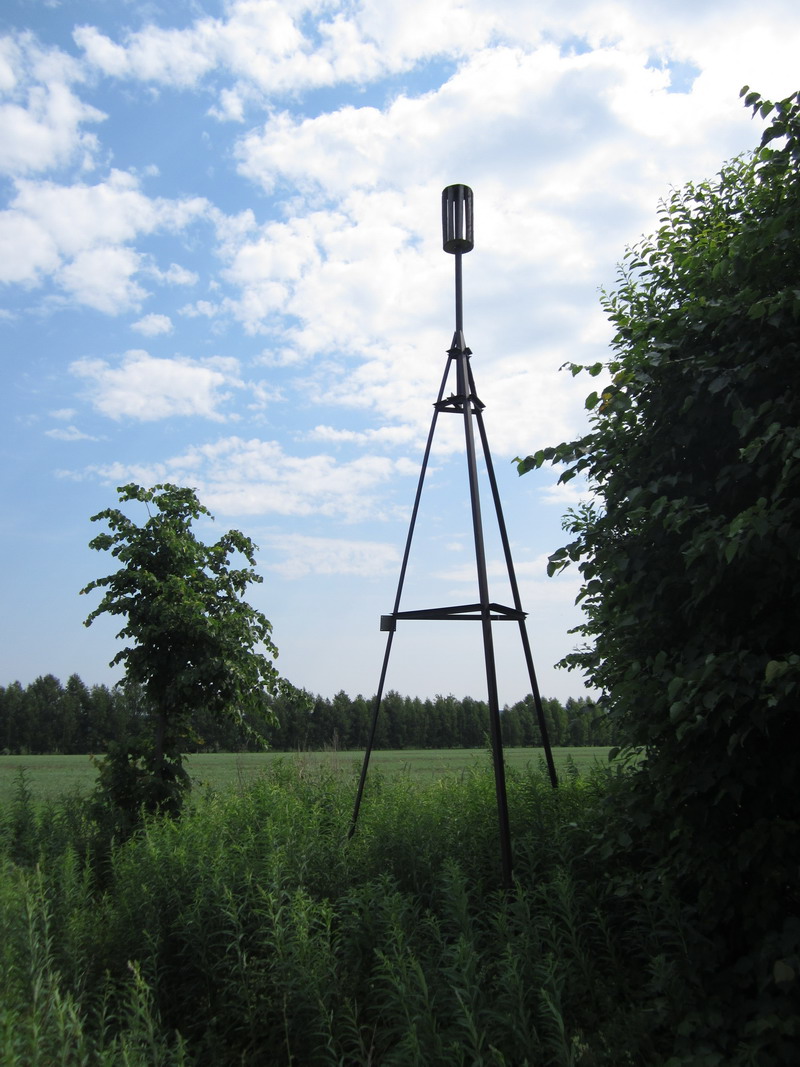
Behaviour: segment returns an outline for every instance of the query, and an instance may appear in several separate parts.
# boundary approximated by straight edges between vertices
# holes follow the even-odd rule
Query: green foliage
[[[747,106],[770,122],[755,153],[726,164],[715,179],[674,191],[661,207],[659,231],[627,252],[615,291],[603,299],[616,330],[606,383],[587,398],[591,430],[581,438],[519,460],[520,474],[549,462],[566,464],[560,480],[586,475],[593,500],[569,513],[564,524],[573,539],[550,557],[550,573],[577,561],[581,570],[586,645],[567,658],[605,692],[605,705],[629,744],[646,756],[632,782],[628,811],[632,830],[661,877],[672,877],[697,910],[697,926],[711,940],[701,965],[729,976],[727,994],[744,997],[742,1010],[763,1020],[765,1064],[770,1043],[784,1040],[778,1021],[788,988],[797,989],[800,823],[796,726],[800,656],[800,390],[800,93],[774,104],[745,89]],[[781,985],[774,976],[791,971],[794,977]]]
[[[149,811],[179,812],[188,780],[181,763],[188,741],[193,738],[192,719],[199,712],[231,718],[239,727],[249,727],[248,712],[269,717],[264,695],[273,695],[283,687],[273,660],[277,655],[268,619],[242,599],[249,585],[262,580],[255,572],[255,544],[237,530],[228,531],[214,545],[206,545],[193,534],[192,522],[209,513],[192,490],[164,483],[148,490],[131,483],[118,489],[121,502],[137,501],[145,505],[149,518],[140,526],[118,509],[107,509],[91,518],[108,523],[111,532],[101,533],[90,542],[90,548],[109,552],[122,566],[113,574],[90,582],[81,592],[105,590],[100,605],[87,617],[86,626],[105,612],[126,619],[118,637],[131,641],[112,659],[112,665],[124,664],[128,684],[141,690],[144,701],[141,730],[110,749],[101,782],[104,797],[130,814],[142,806]],[[242,555],[250,566],[235,568],[229,562],[234,552]]]

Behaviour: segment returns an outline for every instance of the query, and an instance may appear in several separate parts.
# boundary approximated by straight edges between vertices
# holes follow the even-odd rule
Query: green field
[[[95,780],[97,770],[88,755],[57,755],[15,756],[0,756],[0,804],[6,804],[14,794],[20,770],[25,770],[27,784],[37,801],[43,801],[73,792],[88,794]],[[242,784],[255,778],[276,760],[313,764],[323,762],[344,773],[356,773],[363,761],[363,752],[321,752],[283,753],[276,752],[199,754],[187,757],[187,767],[196,784],[220,788],[235,784]],[[417,780],[434,780],[490,761],[489,751],[482,749],[445,749],[441,750],[390,750],[373,752],[369,769],[392,775],[404,772]],[[605,765],[609,749],[600,747],[554,748],[554,758],[557,768],[564,768],[570,757],[581,773],[597,762]],[[505,753],[506,767],[519,769],[544,767],[543,749],[538,748],[506,748]]]

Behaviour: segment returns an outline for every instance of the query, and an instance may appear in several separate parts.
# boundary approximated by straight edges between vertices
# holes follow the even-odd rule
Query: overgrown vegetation
[[[591,846],[603,829],[602,801],[620,787],[611,770],[584,778],[566,775],[557,793],[539,772],[511,773],[508,782],[516,865],[514,892],[499,892],[494,789],[488,754],[485,769],[423,787],[407,779],[371,780],[357,836],[345,841],[356,778],[309,768],[299,758],[280,765],[247,790],[205,794],[179,821],[150,816],[127,843],[103,842],[82,809],[68,801],[37,812],[22,783],[17,803],[0,823],[0,922],[5,934],[0,953],[0,1060],[5,1063],[251,1064],[526,1065],[760,1064],[758,1042],[733,1029],[697,1046],[691,1021],[703,992],[692,966],[692,928],[668,891],[638,886],[619,856],[610,867]]]
[[[698,936],[694,965],[704,984],[696,1031],[713,1033],[734,1009],[776,1058],[798,1034],[797,1002],[800,967],[800,806],[796,730],[800,651],[800,389],[800,93],[774,104],[745,88],[745,105],[769,122],[758,152],[725,165],[717,178],[675,191],[663,205],[660,230],[627,253],[616,290],[604,302],[616,330],[611,362],[582,369],[611,379],[588,398],[592,428],[582,439],[544,450],[520,463],[521,472],[550,461],[567,464],[561,480],[585,473],[596,500],[568,514],[566,528],[575,538],[550,558],[553,571],[574,561],[580,566],[588,645],[569,657],[605,695],[604,704],[630,747],[644,757],[613,808],[621,842],[640,851],[646,885],[671,885]]]

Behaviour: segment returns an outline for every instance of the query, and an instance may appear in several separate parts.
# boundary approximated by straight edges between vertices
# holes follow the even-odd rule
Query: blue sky
[[[789,2],[557,3],[510,0],[244,0],[174,3],[7,0],[0,21],[0,305],[3,505],[0,517],[5,619],[0,650],[0,684],[78,672],[87,683],[116,681],[114,623],[81,624],[96,602],[77,593],[91,579],[109,572],[111,560],[89,550],[92,514],[116,503],[116,485],[170,481],[193,486],[216,517],[208,539],[233,526],[253,537],[264,582],[249,597],[272,621],[283,674],[316,693],[374,693],[383,652],[379,616],[391,611],[424,443],[453,330],[453,259],[441,250],[440,196],[443,186],[462,181],[474,189],[476,247],[464,260],[465,330],[498,478],[541,690],[560,699],[583,692],[583,679],[552,667],[575,643],[577,574],[546,578],[546,556],[562,544],[561,518],[581,487],[557,488],[553,471],[517,478],[511,459],[581,432],[589,383],[558,368],[605,358],[610,334],[597,295],[613,283],[624,248],[655,228],[657,201],[676,185],[715,174],[724,160],[755,146],[761,129],[738,100],[743,83],[774,99],[799,88],[800,10]],[[401,608],[436,607],[477,599],[461,428],[457,419],[440,418]],[[486,695],[477,625],[409,622],[399,626],[386,685],[412,695]],[[500,703],[519,699],[529,688],[516,630],[497,626]],[[492,598],[509,603],[490,503],[484,499]]]

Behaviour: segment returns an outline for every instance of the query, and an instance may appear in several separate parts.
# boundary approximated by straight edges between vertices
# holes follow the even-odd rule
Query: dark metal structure
[[[495,622],[510,621],[518,625],[551,783],[556,788],[557,779],[528,637],[496,480],[483,419],[484,404],[478,398],[463,332],[462,255],[474,248],[472,190],[466,185],[453,185],[444,189],[442,196],[443,249],[455,256],[455,330],[434,411],[423,459],[392,613],[381,617],[380,629],[388,634],[373,715],[350,828],[350,837],[355,830],[375,735],[392,645],[398,620],[470,620],[479,622],[482,630],[498,815],[503,881],[506,888],[512,884],[512,857],[492,626]],[[476,603],[401,612],[400,606],[412,541],[437,421],[440,413],[461,415],[464,425],[467,467],[479,597]],[[501,605],[490,600],[489,594],[476,454],[476,427],[482,449],[514,606]],[[455,372],[455,392],[445,393],[453,368]]]

